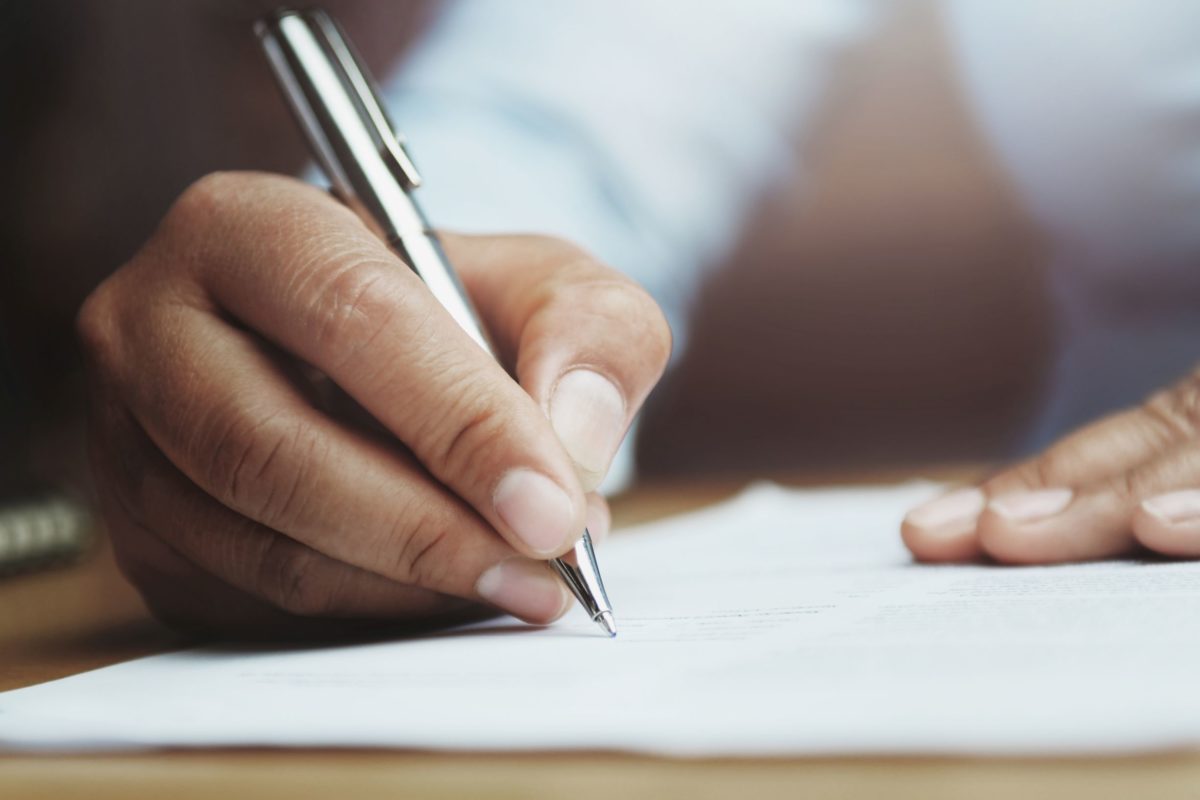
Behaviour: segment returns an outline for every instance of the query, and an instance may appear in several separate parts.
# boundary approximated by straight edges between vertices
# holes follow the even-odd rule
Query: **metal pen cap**
[[[302,11],[280,10],[256,24],[256,30],[284,95],[322,168],[340,199],[376,227],[465,331],[495,358],[495,351],[439,243],[410,194],[422,181],[383,105],[369,74],[331,16],[318,8]]]
[[[498,360],[498,356],[436,236],[411,194],[422,181],[383,105],[369,74],[334,20],[320,8],[301,11],[279,10],[255,25],[256,31],[287,102],[338,197],[376,228],[428,287],[434,296],[476,343]],[[590,533],[586,529],[573,550],[573,559],[559,558],[550,562],[590,616],[611,638],[616,632],[612,611],[595,559]]]

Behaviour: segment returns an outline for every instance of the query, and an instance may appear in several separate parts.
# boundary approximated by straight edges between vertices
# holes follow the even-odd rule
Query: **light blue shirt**
[[[797,176],[796,143],[812,126],[841,50],[872,33],[892,4],[859,0],[570,0],[461,0],[450,5],[415,52],[385,84],[393,112],[427,181],[421,199],[436,226],[469,231],[550,233],[571,239],[637,279],[656,296],[682,341],[688,304],[707,267],[724,257],[757,199],[772,183]],[[947,0],[942,5],[944,26],[958,60],[960,81],[983,132],[1023,200],[1052,241],[1062,344],[1032,446],[1104,410],[1132,402],[1192,365],[1200,342],[1200,17],[1200,4],[1183,0],[1060,0],[1050,4],[1025,0]]]

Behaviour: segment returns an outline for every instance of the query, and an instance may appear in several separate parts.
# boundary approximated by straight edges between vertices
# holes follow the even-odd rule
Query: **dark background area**
[[[906,0],[882,34],[847,57],[818,132],[804,144],[805,177],[768,199],[734,255],[699,298],[688,352],[649,407],[638,456],[646,472],[656,475],[797,470],[834,466],[996,458],[1007,453],[1030,412],[1049,349],[1051,327],[1044,300],[1041,245],[971,125],[932,8],[920,0]],[[74,310],[93,286],[132,255],[176,195],[193,180],[215,169],[301,170],[306,154],[257,49],[249,24],[274,3],[131,0],[0,2],[0,67],[3,71],[0,155],[6,186],[0,217],[0,312],[10,365],[0,364],[0,442],[6,454],[0,486],[16,487],[36,475],[54,481],[78,481],[81,389],[71,327]],[[379,2],[328,2],[377,72],[384,72],[435,13],[434,4]]]

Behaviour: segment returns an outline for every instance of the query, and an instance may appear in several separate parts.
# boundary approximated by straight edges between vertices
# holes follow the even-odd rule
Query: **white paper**
[[[913,565],[898,540],[898,522],[907,509],[937,489],[921,485],[803,492],[762,485],[721,506],[619,534],[599,553],[620,628],[618,639],[608,641],[580,614],[540,631],[507,621],[415,640],[298,651],[214,647],[156,656],[0,695],[0,746],[18,749],[113,749],[172,746],[367,746],[467,750],[615,749],[686,755],[775,755],[901,753],[1049,754],[1140,751],[1200,744],[1200,564],[1116,562],[1037,568]]]

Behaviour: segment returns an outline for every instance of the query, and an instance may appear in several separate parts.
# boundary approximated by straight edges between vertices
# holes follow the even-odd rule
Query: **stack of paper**
[[[906,510],[937,489],[925,485],[801,492],[762,485],[719,507],[617,534],[599,554],[621,630],[617,640],[606,639],[581,615],[541,630],[507,620],[421,639],[302,651],[215,647],[151,657],[0,696],[0,745],[12,748],[115,748],[206,745],[351,746],[500,750],[589,748],[682,754],[1059,753],[1144,750],[1200,743],[1200,564],[1109,562],[1038,568],[913,565],[898,539],[898,523]]]

